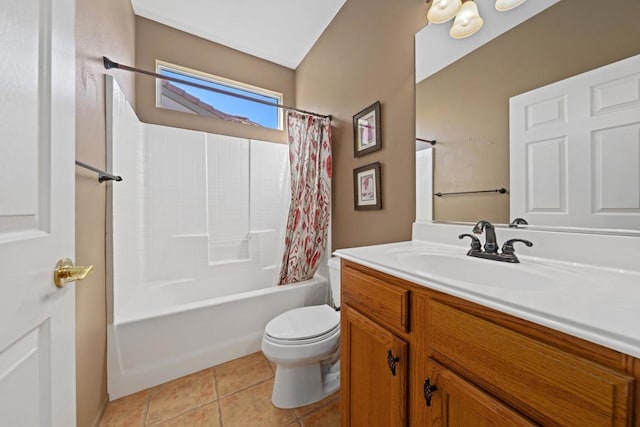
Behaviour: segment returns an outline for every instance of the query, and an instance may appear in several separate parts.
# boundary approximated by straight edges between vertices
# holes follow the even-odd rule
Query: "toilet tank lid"
[[[309,306],[293,309],[279,315],[267,323],[265,330],[266,334],[274,338],[286,340],[298,340],[307,339],[323,335],[339,326],[340,317],[339,313],[327,305],[319,305],[317,306]]]

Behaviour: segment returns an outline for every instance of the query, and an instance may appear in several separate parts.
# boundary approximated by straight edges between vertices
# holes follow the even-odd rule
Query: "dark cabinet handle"
[[[430,378],[428,376],[425,380],[423,388],[423,393],[427,407],[431,407],[431,401],[433,396],[433,392],[437,391],[437,387],[434,383],[433,386],[430,382]]]
[[[396,366],[400,359],[399,357],[394,357],[392,350],[388,350],[387,362],[390,370],[393,376],[397,375],[396,374]]]

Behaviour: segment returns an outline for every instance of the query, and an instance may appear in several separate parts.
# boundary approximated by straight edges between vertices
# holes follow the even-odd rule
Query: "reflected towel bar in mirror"
[[[435,140],[431,140],[415,137],[416,141],[419,141],[431,144],[432,145],[434,145],[438,142]]]
[[[475,194],[473,193],[497,193],[504,194],[508,192],[506,188],[502,188],[485,190],[472,191],[454,192],[448,192],[444,193],[440,192],[434,194],[435,196],[440,197],[450,195]]]

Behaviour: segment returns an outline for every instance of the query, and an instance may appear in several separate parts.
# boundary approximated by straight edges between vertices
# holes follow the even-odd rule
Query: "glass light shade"
[[[427,14],[427,18],[430,23],[438,24],[446,22],[450,20],[455,17],[460,8],[462,4],[461,0],[434,0],[434,1]]]
[[[460,39],[468,37],[476,33],[483,25],[483,21],[479,14],[477,6],[473,0],[469,0],[463,4],[455,19],[454,23],[450,31],[450,36],[456,39]]]
[[[525,1],[527,0],[496,0],[495,7],[498,11],[507,11],[512,9],[520,5]]]

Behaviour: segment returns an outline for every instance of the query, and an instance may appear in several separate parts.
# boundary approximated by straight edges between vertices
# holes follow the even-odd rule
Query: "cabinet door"
[[[431,298],[428,306],[430,319],[428,324],[429,344],[435,359],[454,370],[528,416],[545,425],[582,426],[629,426],[633,417],[633,378],[626,374],[594,362],[469,313]]]
[[[525,417],[490,395],[466,381],[454,373],[431,359],[428,359],[429,385],[436,388],[432,393],[432,398],[428,410],[429,426],[466,427],[501,427],[535,426],[536,425]]]
[[[390,332],[351,308],[343,304],[341,326],[342,345],[341,350],[341,381],[343,405],[342,414],[342,426],[393,427],[406,425],[407,372],[408,362],[408,344]]]

